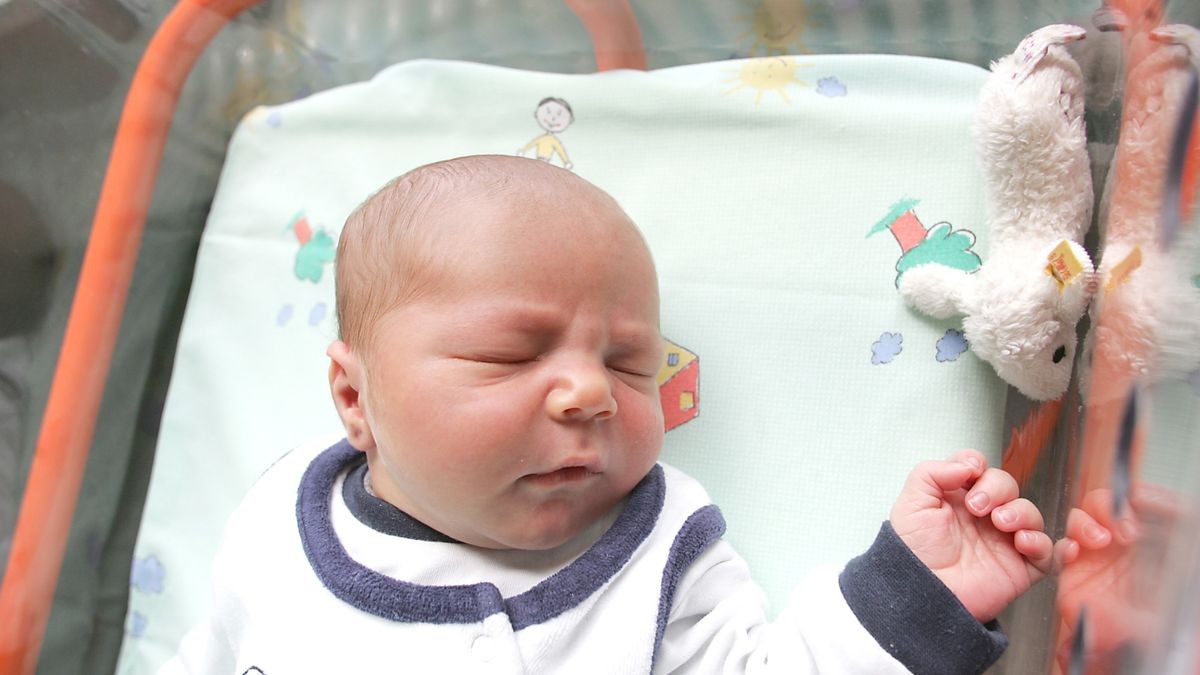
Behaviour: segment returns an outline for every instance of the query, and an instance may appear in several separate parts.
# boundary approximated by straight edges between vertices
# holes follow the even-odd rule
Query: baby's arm
[[[675,595],[655,663],[655,673],[795,673],[882,674],[918,672],[980,673],[998,658],[1006,643],[1003,635],[980,624],[885,524],[872,547],[840,572],[835,568],[819,569],[808,575],[795,590],[787,607],[773,624],[767,618],[765,595],[751,579],[747,566],[726,541],[719,541],[696,560],[684,576]]]
[[[1008,641],[990,622],[1005,606],[1048,573],[1054,560],[1063,561],[1079,548],[1071,539],[1063,539],[1060,550],[1043,531],[1042,515],[1030,501],[1019,498],[1016,480],[1000,469],[989,469],[983,454],[967,449],[944,461],[923,462],[914,469],[872,547],[841,570],[819,570],[806,577],[774,624],[768,621],[762,592],[752,581],[745,562],[722,540],[694,562],[678,588],[658,653],[654,672],[735,673],[773,672],[804,673],[982,672],[1000,656]]]
[[[1043,516],[1030,500],[1019,497],[1018,483],[1005,471],[987,467],[986,458],[976,450],[963,450],[947,460],[923,462],[913,470],[891,512],[890,523],[901,540],[942,581],[974,617],[985,623],[995,618],[1005,607],[1050,571],[1056,547],[1044,530]],[[1061,552],[1077,550],[1069,538],[1060,541]]]

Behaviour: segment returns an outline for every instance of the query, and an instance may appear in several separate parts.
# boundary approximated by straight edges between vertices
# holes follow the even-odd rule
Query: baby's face
[[[662,357],[656,278],[648,254],[633,232],[605,225],[605,219],[625,218],[616,208],[593,199],[565,205],[546,203],[491,210],[460,202],[437,215],[440,222],[456,224],[437,249],[450,260],[426,293],[384,316],[377,324],[368,369],[364,408],[378,451],[370,473],[375,493],[437,530],[467,543],[492,548],[546,549],[563,543],[617,504],[655,464],[662,440],[663,420],[655,377]]]

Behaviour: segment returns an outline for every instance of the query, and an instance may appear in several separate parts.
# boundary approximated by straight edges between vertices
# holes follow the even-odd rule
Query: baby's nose
[[[612,417],[617,412],[617,404],[613,396],[609,372],[603,364],[586,362],[581,360],[565,365],[557,375],[557,379],[546,400],[547,410],[552,417],[561,421],[582,421],[594,419],[606,419]]]

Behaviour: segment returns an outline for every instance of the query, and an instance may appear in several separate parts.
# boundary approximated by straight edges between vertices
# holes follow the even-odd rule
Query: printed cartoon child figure
[[[389,183],[351,214],[342,232],[335,269],[339,337],[329,348],[329,388],[347,438],[295,449],[265,473],[232,517],[215,564],[212,620],[188,637],[166,672],[240,673],[253,664],[268,673],[378,672],[381,667],[420,673],[979,673],[998,658],[1007,640],[992,621],[1006,605],[1049,572],[1056,551],[1035,505],[1019,496],[1016,482],[973,449],[915,467],[870,550],[841,569],[820,570],[800,581],[793,599],[774,622],[747,565],[723,536],[725,522],[701,485],[658,459],[665,429],[657,375],[664,357],[655,266],[640,231],[611,196],[569,171],[532,159],[481,155],[422,166]]]
[[[550,163],[556,153],[564,168],[570,169],[574,166],[557,134],[565,130],[573,121],[573,112],[566,100],[554,97],[547,97],[540,102],[535,110],[534,116],[538,123],[547,133],[537,137],[516,152],[517,156],[524,156],[530,149],[534,149],[536,159]]]

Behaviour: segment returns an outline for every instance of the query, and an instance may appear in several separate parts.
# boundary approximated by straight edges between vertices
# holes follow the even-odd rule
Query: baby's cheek
[[[624,434],[631,445],[630,452],[643,458],[648,457],[650,465],[656,460],[662,444],[664,432],[664,417],[659,397],[639,394],[630,397],[625,401],[618,400],[618,411],[617,420],[621,423]]]

